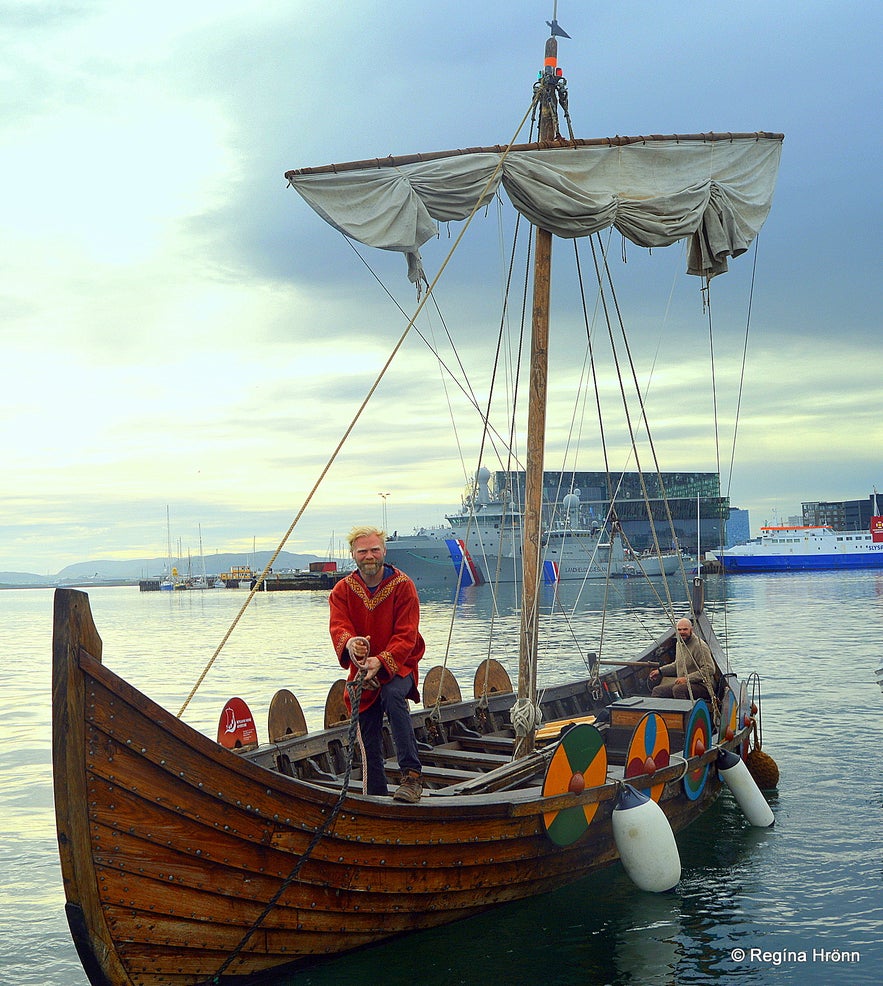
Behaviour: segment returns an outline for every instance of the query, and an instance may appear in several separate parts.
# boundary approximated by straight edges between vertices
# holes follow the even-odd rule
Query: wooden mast
[[[548,365],[549,312],[551,275],[552,233],[537,227],[534,266],[534,283],[525,482],[525,502],[522,540],[523,590],[519,658],[519,700],[536,704],[536,663],[538,634],[537,609],[542,541],[542,508]],[[553,35],[546,41],[543,73],[538,83],[540,116],[539,125],[539,142],[553,141],[558,137],[557,96],[559,77],[557,73],[557,38]],[[532,729],[518,746],[519,756],[533,752],[535,737]]]

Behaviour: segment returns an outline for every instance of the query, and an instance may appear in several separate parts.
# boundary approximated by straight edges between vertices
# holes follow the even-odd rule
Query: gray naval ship
[[[522,537],[522,511],[505,493],[492,493],[489,488],[490,472],[482,467],[478,472],[474,494],[465,497],[462,510],[445,516],[448,526],[425,528],[408,535],[392,535],[387,541],[387,561],[408,574],[419,585],[446,585],[466,587],[486,583],[516,583],[521,581]],[[544,582],[627,576],[634,563],[628,559],[621,537],[602,520],[583,521],[579,489],[563,496],[544,529],[541,563]],[[659,574],[659,560],[654,558],[647,561],[657,571],[646,574]],[[671,571],[676,570],[678,559],[673,556]]]

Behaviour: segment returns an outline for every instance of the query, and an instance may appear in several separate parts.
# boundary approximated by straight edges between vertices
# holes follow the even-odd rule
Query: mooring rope
[[[353,681],[346,685],[350,693],[352,713],[347,739],[348,750],[342,788],[337,801],[326,820],[317,830],[306,849],[291,872],[284,880],[251,926],[211,979],[205,982],[216,986],[225,972],[241,953],[248,942],[274,908],[285,892],[298,876],[301,869],[335,820],[347,796],[357,743],[357,736],[359,725],[359,705],[364,683],[364,671],[360,671]]]

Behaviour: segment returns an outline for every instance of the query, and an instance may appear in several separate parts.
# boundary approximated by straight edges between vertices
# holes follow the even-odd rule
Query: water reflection
[[[756,892],[750,861],[766,836],[744,824],[734,803],[719,803],[678,838],[683,864],[683,879],[674,893],[655,895],[638,891],[618,865],[544,897],[505,905],[460,922],[327,961],[308,970],[269,977],[269,986],[324,986],[375,981],[378,962],[382,962],[385,981],[400,983],[413,981],[438,986],[486,981],[571,986],[575,983],[654,986],[713,981],[734,972],[729,950],[753,927],[754,918],[742,904]],[[763,981],[742,975],[742,981]]]
[[[732,963],[729,949],[857,949],[862,961],[845,969],[822,963],[784,963],[774,969],[776,984],[878,983],[883,962],[883,873],[881,869],[883,789],[878,751],[883,743],[883,698],[875,679],[883,636],[883,573],[859,572],[755,576],[707,581],[714,624],[739,671],[756,670],[763,676],[764,748],[780,764],[780,794],[771,799],[777,825],[765,833],[749,829],[728,795],[679,837],[684,875],[676,894],[656,897],[638,893],[618,866],[544,898],[497,908],[471,919],[373,948],[273,982],[277,986],[420,982],[433,986],[493,981],[550,986],[771,981],[769,964]],[[29,986],[86,986],[67,927],[53,827],[50,752],[51,590],[12,590],[0,593],[0,688],[4,697],[6,741],[0,750],[0,874],[11,906],[0,910],[3,980]],[[327,601],[323,593],[270,593],[258,597],[208,675],[184,719],[212,735],[225,700],[240,693],[250,703],[262,732],[274,690],[285,686],[298,694],[311,727],[320,723],[330,682],[339,674],[327,635]],[[239,592],[143,593],[129,589],[101,589],[89,593],[107,663],[152,697],[176,712],[243,602]],[[594,650],[603,595],[597,584],[580,596],[567,584],[541,594],[548,632],[541,675],[575,677],[585,670],[572,637]],[[460,593],[450,664],[465,692],[486,652],[488,622],[517,633],[519,600],[512,587],[496,603],[485,587]],[[660,606],[638,581],[628,581],[612,607],[608,656],[659,631]],[[432,663],[440,663],[450,632],[450,598],[423,592],[424,624]],[[512,676],[518,658],[508,642],[496,654]],[[565,607],[569,620],[549,620],[552,606]]]

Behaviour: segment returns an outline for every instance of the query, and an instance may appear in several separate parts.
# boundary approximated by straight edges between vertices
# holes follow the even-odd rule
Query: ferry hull
[[[849,570],[875,568],[883,568],[883,550],[876,552],[867,552],[851,554],[828,554],[752,556],[742,556],[722,554],[718,559],[727,573],[795,571],[836,570]]]

